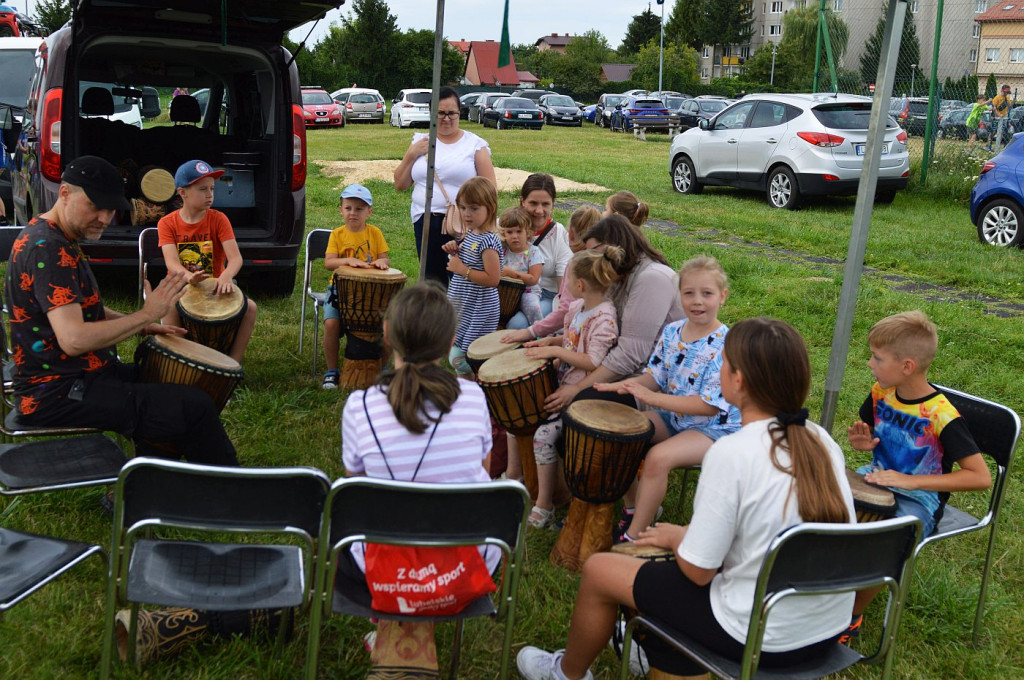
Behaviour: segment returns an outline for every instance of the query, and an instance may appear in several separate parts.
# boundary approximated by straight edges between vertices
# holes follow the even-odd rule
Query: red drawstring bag
[[[449,615],[459,613],[474,600],[497,590],[477,546],[434,547],[422,547],[376,544],[367,544],[364,551],[366,580],[372,597],[372,606],[375,610],[396,614],[419,615]]]

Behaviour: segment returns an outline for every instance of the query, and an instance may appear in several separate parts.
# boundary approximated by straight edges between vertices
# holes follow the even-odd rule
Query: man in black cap
[[[988,149],[998,151],[1000,147],[1005,145],[1004,134],[1005,136],[1011,102],[1010,99],[1011,86],[1005,83],[1001,88],[1000,94],[993,97],[992,102],[993,112],[992,117],[996,128],[995,132],[990,134]],[[994,139],[990,136],[994,133]]]
[[[129,209],[122,179],[112,164],[96,156],[83,156],[69,163],[63,173],[55,205],[31,221],[15,241],[6,274],[6,294],[10,318],[10,342],[16,367],[13,378],[15,402],[22,422],[27,425],[85,426],[117,431],[134,438],[139,455],[167,455],[170,450],[194,463],[237,465],[237,457],[210,397],[199,389],[187,386],[136,382],[134,367],[117,361],[116,344],[134,334],[183,334],[185,329],[157,324],[182,295],[186,284],[183,273],[168,276],[149,292],[142,309],[126,315],[104,307],[95,279],[78,242],[98,239],[118,211]]]

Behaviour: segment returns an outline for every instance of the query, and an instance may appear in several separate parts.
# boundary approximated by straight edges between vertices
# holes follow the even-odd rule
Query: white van
[[[33,73],[35,69],[35,56],[38,46],[44,41],[38,37],[5,37],[0,40],[0,110],[0,172],[0,198],[4,203],[8,216],[13,216],[12,191],[13,154],[19,137]]]

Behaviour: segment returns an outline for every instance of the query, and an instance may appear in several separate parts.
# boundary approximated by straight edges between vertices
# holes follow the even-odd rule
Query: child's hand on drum
[[[507,333],[500,338],[501,343],[518,343],[534,339],[533,333],[528,329],[522,329],[520,330],[514,330]]]
[[[545,399],[544,404],[545,409],[552,413],[561,410],[569,405],[580,391],[580,388],[576,385],[562,385]]]
[[[218,295],[223,294],[229,294],[234,291],[234,287],[232,279],[227,273],[223,273],[217,280],[216,292]]]
[[[636,542],[637,544],[662,548],[675,552],[678,547],[681,543],[688,527],[667,523],[656,523],[653,525],[640,531]]]
[[[199,271],[189,272],[187,280],[188,284],[196,285],[209,278],[209,274],[204,271]]]
[[[560,358],[560,347],[554,347],[542,345],[534,343],[526,343],[525,357],[533,359],[555,359]]]
[[[919,488],[918,483],[922,478],[928,477],[931,475],[909,475],[893,470],[882,469],[867,473],[864,477],[866,482],[880,486],[913,490]]]
[[[535,348],[553,346],[562,347],[562,339],[559,335],[554,337],[542,338],[523,343],[523,348]],[[507,336],[503,336],[502,341],[504,342]],[[542,357],[538,355],[538,358],[548,358],[546,357]]]
[[[386,270],[390,269],[390,263],[388,259],[379,259],[372,262],[370,266],[382,270]]]
[[[370,265],[363,260],[357,258],[349,257],[341,258],[339,266],[346,266],[356,268],[370,268]]]
[[[871,451],[880,442],[879,438],[873,436],[871,427],[866,423],[862,421],[858,421],[848,428],[848,439],[851,446],[854,450]]]

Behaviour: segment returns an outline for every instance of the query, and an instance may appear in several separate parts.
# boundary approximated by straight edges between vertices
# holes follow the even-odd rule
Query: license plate
[[[518,118],[521,119],[532,119],[534,115],[528,114],[518,114]]]
[[[324,117],[322,118],[317,118],[316,117],[315,122],[320,123],[325,123],[329,122],[329,118]]]
[[[371,117],[371,114],[369,113],[362,113],[358,114],[359,119],[360,118],[367,118]]]
[[[866,149],[866,144],[855,144],[855,148],[857,156],[864,156]],[[889,150],[889,143],[883,143],[882,148],[882,155],[888,154]]]
[[[562,119],[563,120],[569,121],[573,120],[573,116],[563,116]]]

